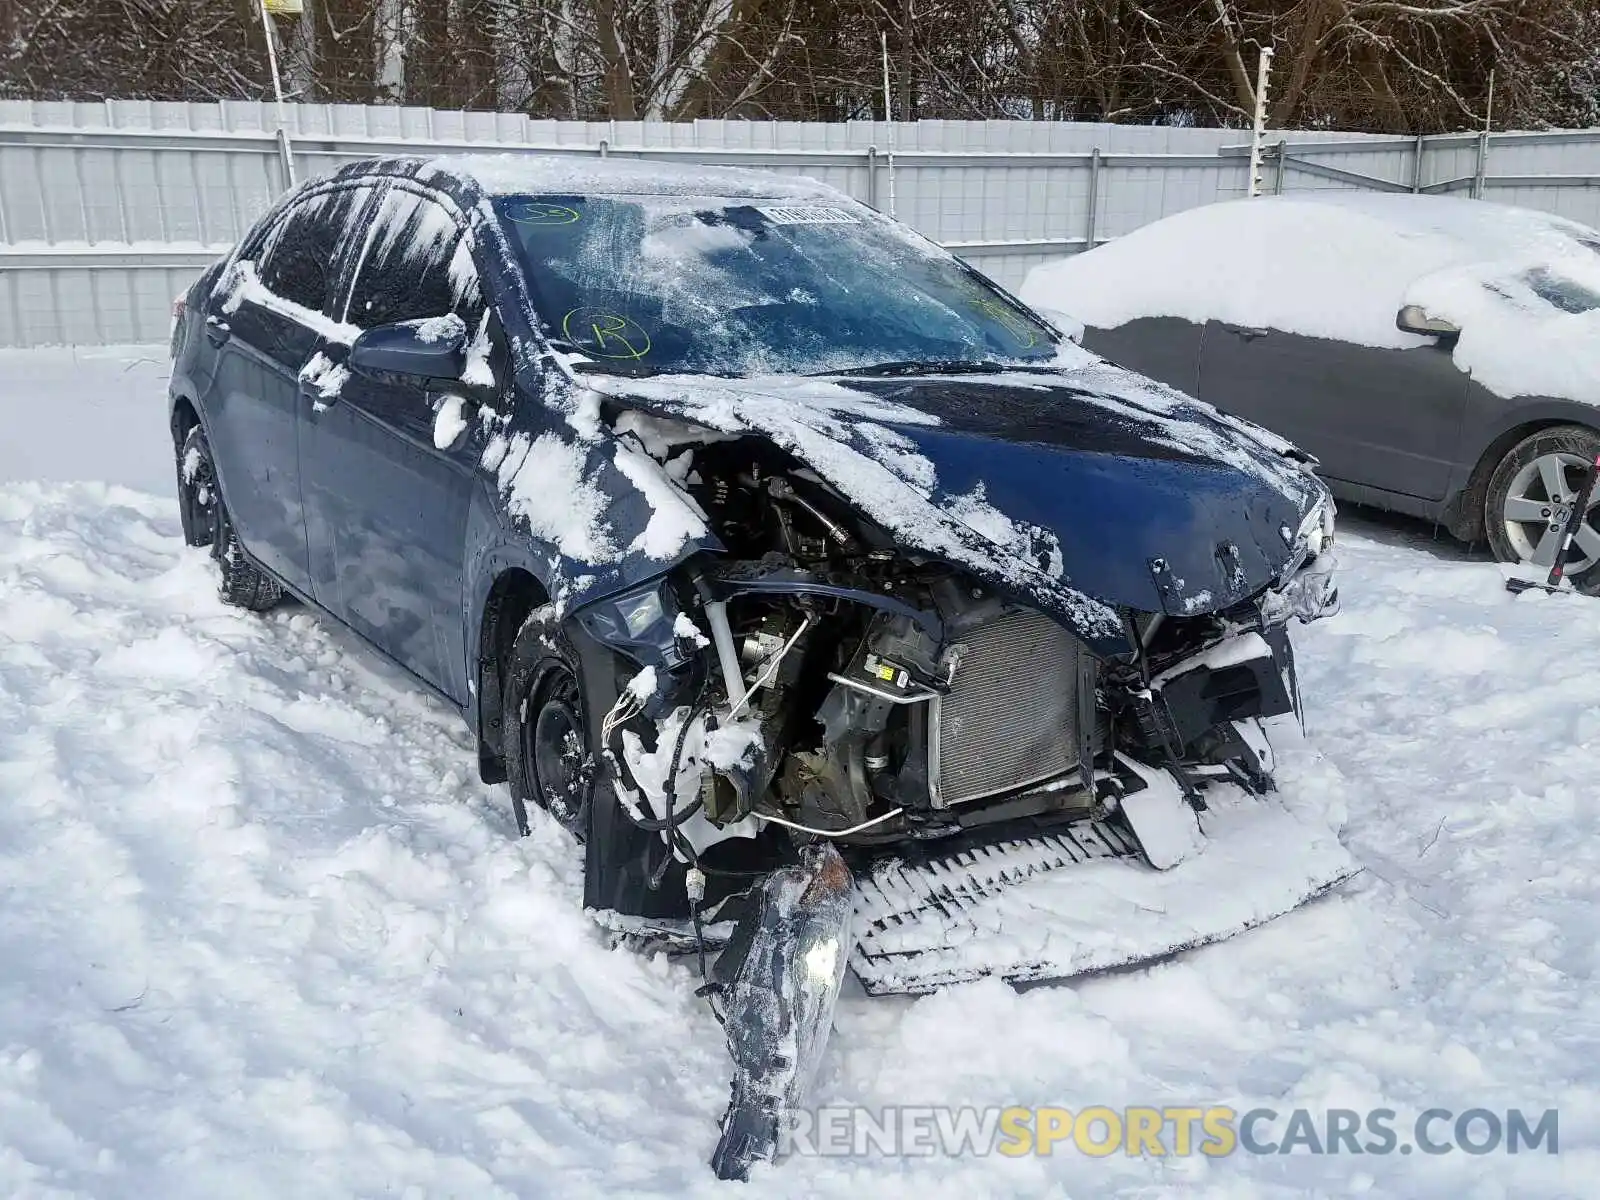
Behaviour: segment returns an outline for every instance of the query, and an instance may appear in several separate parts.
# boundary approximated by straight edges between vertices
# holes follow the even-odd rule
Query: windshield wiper
[[[607,361],[588,359],[573,361],[570,365],[573,372],[581,374],[588,373],[630,377],[645,377],[659,373],[654,369],[638,364],[625,364],[619,361]]]
[[[861,367],[815,372],[811,374],[822,376],[858,376],[879,377],[932,375],[991,374],[1013,369],[1011,365],[987,360],[906,360],[885,362]]]

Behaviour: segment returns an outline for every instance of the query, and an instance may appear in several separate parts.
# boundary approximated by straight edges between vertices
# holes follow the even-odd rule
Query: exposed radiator
[[[949,693],[933,701],[930,713],[930,756],[934,804],[947,806],[1015,790],[1062,776],[1078,766],[1078,645],[1066,630],[1040,613],[1027,611],[1011,614],[974,630],[960,639],[965,646]]]

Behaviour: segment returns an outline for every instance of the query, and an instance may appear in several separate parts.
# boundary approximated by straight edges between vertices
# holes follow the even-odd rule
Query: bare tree
[[[338,102],[399,102],[572,118],[667,119],[725,116],[842,121],[883,115],[881,39],[888,38],[895,117],[1022,118],[1244,125],[1254,109],[1255,62],[1263,45],[1277,53],[1269,120],[1273,125],[1422,132],[1478,126],[1484,117],[1491,69],[1496,79],[1496,124],[1534,126],[1600,121],[1600,6],[1593,0],[1009,0],[977,6],[966,0],[306,0],[303,17],[278,20],[288,86],[299,98]],[[0,0],[0,96],[55,98],[118,96],[170,99],[265,96],[266,81],[256,0]]]

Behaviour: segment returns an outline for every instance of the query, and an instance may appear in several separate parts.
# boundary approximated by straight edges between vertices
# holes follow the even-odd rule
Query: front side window
[[[554,343],[587,359],[587,368],[637,374],[681,371],[729,375],[820,373],[907,364],[1048,361],[1058,352],[1054,333],[948,253],[907,236],[905,230],[871,211],[843,201],[771,202],[666,196],[545,196],[502,197],[497,212],[519,253],[546,332]]]
[[[378,205],[376,216],[364,233],[356,273],[344,319],[362,330],[402,321],[426,319],[454,313],[462,316],[470,330],[476,328],[484,309],[481,287],[467,240],[451,212],[435,200],[396,186]]]
[[[372,191],[367,187],[348,187],[314,194],[289,209],[269,231],[255,254],[257,274],[263,286],[274,295],[313,312],[322,312],[330,302],[337,248],[348,223],[357,215]]]

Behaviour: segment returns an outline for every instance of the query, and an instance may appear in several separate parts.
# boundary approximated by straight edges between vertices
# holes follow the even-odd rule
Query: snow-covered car
[[[1460,198],[1348,192],[1311,192],[1204,206],[1156,222],[1084,254],[1033,269],[1020,294],[1031,304],[1072,314],[1083,326],[1084,346],[1281,434],[1312,453],[1337,497],[1438,521],[1463,541],[1486,540],[1499,560],[1554,565],[1569,515],[1600,445],[1600,231],[1548,214]],[[1600,591],[1600,495],[1598,490],[1563,562],[1566,576],[1585,591]]]
[[[1332,498],[1290,443],[1092,356],[949,254],[827,186],[760,173],[537,157],[363,161],[291,192],[187,292],[175,334],[171,418],[185,537],[219,559],[224,600],[262,610],[289,593],[342,622],[457,707],[476,735],[483,779],[508,782],[518,828],[540,807],[583,843],[586,906],[624,939],[718,955],[710,992],[727,1024],[736,1080],[714,1166],[728,1176],[769,1154],[820,1053],[847,965],[871,992],[922,991],[991,973],[1016,981],[1070,976],[1213,940],[1284,912],[1353,870],[1330,828],[1298,818],[1273,791],[1273,754],[1261,721],[1300,709],[1288,627],[1332,608]],[[1037,888],[1067,876],[1079,881],[1053,900]]]

